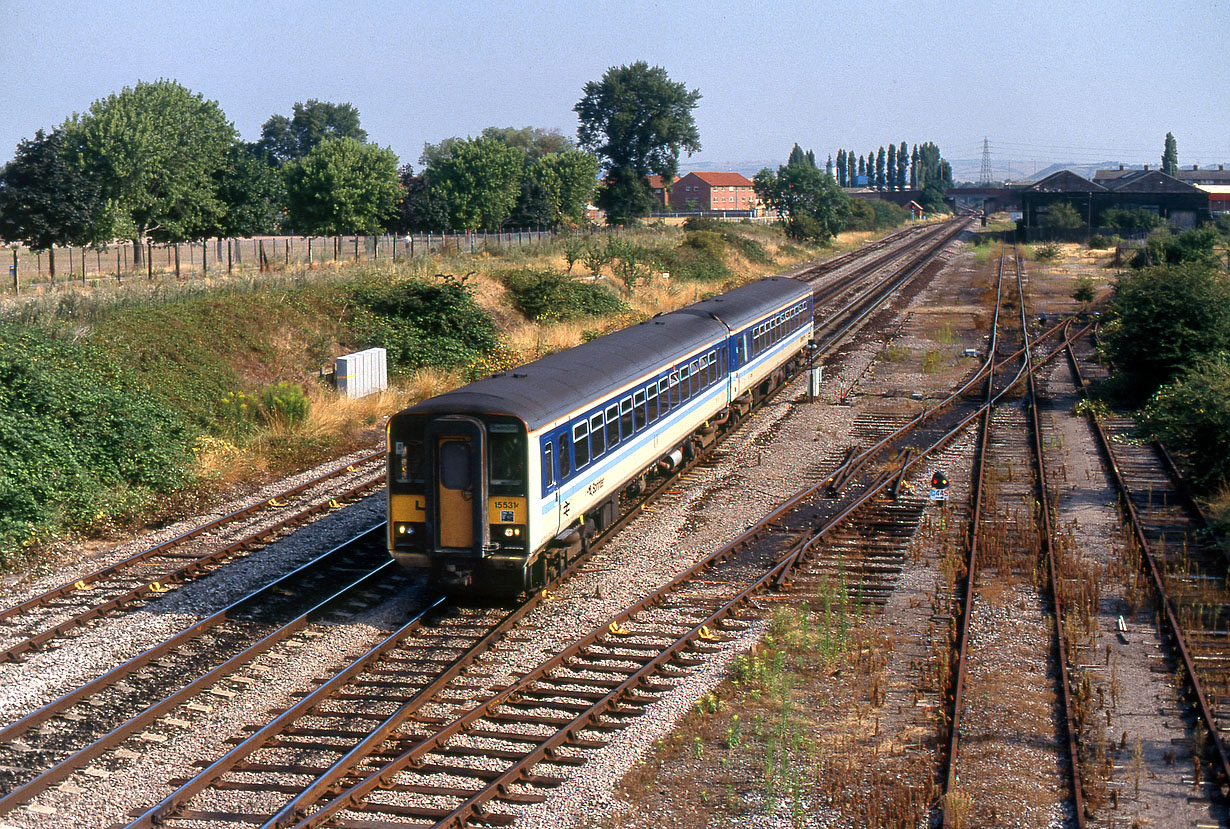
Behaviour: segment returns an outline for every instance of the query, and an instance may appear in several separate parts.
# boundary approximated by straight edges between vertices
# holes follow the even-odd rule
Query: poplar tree
[[[915,144],[912,152],[910,170],[910,189],[918,189],[918,179],[919,151],[917,145]]]
[[[890,143],[887,149],[886,176],[887,182],[887,189],[892,190],[897,189],[896,170],[896,146]]]
[[[882,191],[886,189],[886,155],[884,147],[882,145],[878,151],[875,162],[876,178],[876,188]]]
[[[899,190],[905,190],[907,183],[908,147],[906,142],[902,141],[897,152],[897,181]]]
[[[846,153],[844,149],[839,149],[836,162],[837,168],[837,178],[839,185],[845,187],[847,183],[847,170]]]
[[[858,170],[857,175],[862,176],[866,175],[866,160],[860,155],[858,158]]]
[[[856,159],[855,154],[851,152],[847,152],[846,156],[847,170],[847,186],[852,187],[855,185],[857,170]]]
[[[1177,175],[1178,169],[1177,142],[1172,133],[1167,132],[1164,144],[1164,151],[1162,157],[1162,172],[1168,175],[1173,176]]]

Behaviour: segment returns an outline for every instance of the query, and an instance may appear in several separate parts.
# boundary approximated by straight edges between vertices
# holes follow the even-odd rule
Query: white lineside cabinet
[[[335,363],[336,386],[339,393],[348,398],[359,398],[387,388],[387,349],[377,347],[338,357]]]

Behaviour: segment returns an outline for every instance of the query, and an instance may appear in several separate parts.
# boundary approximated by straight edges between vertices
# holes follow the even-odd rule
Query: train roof
[[[781,277],[764,279],[667,314],[663,314],[580,345],[547,356],[520,367],[479,380],[410,407],[408,413],[509,414],[523,419],[532,431],[568,415],[615,390],[645,376],[703,346],[726,335],[728,326],[735,329],[775,306],[807,295],[811,289],[798,281]]]

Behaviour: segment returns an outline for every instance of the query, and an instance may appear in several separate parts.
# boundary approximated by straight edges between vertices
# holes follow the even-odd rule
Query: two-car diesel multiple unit
[[[622,492],[640,492],[650,471],[677,466],[695,449],[712,443],[718,423],[780,383],[797,362],[812,337],[812,292],[806,284],[773,276],[421,402],[394,415],[388,425],[388,541],[391,555],[405,567],[427,569],[440,586],[475,594],[510,596],[542,587],[581,550],[590,536],[615,522]]]

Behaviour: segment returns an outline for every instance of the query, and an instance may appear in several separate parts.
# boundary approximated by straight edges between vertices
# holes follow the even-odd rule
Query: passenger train
[[[712,443],[719,425],[780,384],[802,362],[812,335],[812,291],[804,282],[772,276],[418,403],[394,415],[388,423],[388,542],[391,555],[406,568],[425,569],[441,587],[475,595],[513,596],[543,587],[600,532],[617,520],[621,495],[642,492],[649,474],[677,467],[699,449]]]

